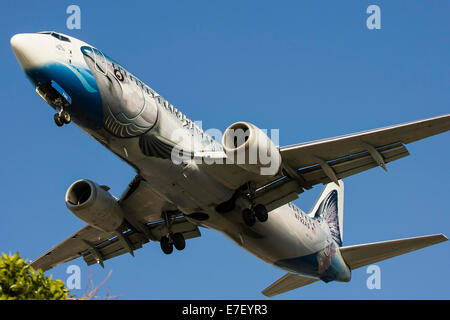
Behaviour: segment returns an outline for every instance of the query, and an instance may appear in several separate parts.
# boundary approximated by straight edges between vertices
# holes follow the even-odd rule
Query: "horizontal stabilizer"
[[[288,273],[278,280],[262,291],[265,296],[270,297],[289,291],[293,290],[297,288],[311,284],[319,280],[319,279],[310,278],[304,277],[290,273]]]
[[[343,258],[349,267],[352,270],[400,255],[420,249],[442,242],[449,240],[445,235],[441,234],[425,236],[418,237],[372,243],[343,247],[339,248]]]

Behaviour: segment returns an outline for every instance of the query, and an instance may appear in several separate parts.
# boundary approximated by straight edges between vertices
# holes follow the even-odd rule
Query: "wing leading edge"
[[[294,168],[301,168],[317,164],[319,159],[326,161],[337,159],[362,152],[374,150],[370,147],[377,148],[397,143],[407,144],[413,142],[450,130],[450,114],[441,116],[371,130],[330,138],[283,147],[280,150],[284,162]]]
[[[383,128],[295,145],[280,148],[284,168],[283,175],[265,181],[259,184],[255,199],[255,203],[264,203],[269,210],[274,209],[296,199],[299,194],[317,184],[327,184],[370,169],[379,166],[386,170],[386,164],[410,155],[404,144],[406,144],[426,138],[450,130],[450,115],[441,116]]]

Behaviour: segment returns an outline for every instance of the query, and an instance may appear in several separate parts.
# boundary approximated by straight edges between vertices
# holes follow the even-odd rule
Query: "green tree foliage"
[[[23,300],[27,299],[38,300],[64,300],[70,298],[69,293],[69,289],[65,288],[63,280],[53,280],[52,276],[48,277],[44,276],[42,269],[34,270],[24,259],[20,257],[18,253],[12,256],[2,253],[0,260],[0,300]]]

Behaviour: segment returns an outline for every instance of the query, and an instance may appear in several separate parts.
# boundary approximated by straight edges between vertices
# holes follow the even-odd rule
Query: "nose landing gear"
[[[69,113],[68,112],[61,109],[60,112],[56,113],[54,116],[54,120],[56,125],[59,127],[63,126],[65,124],[69,124],[71,121],[71,117]]]
[[[51,80],[36,87],[36,91],[40,97],[56,110],[60,110],[54,116],[54,120],[57,126],[60,127],[71,122],[71,118],[70,114],[63,109],[70,107],[72,101],[70,97],[58,83],[52,80]]]

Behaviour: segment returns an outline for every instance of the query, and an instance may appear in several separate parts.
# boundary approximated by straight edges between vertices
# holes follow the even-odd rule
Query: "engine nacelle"
[[[231,161],[246,170],[261,175],[267,175],[274,176],[280,171],[282,162],[281,154],[271,139],[262,130],[250,123],[246,122],[236,122],[227,128],[223,135],[222,142],[223,148],[227,156],[227,163]]]
[[[117,201],[110,193],[103,188],[92,181],[83,179],[75,182],[69,187],[66,193],[65,198],[66,205],[71,212],[80,219],[92,226],[103,231],[110,232],[114,231],[122,224],[124,219],[122,210]]]

